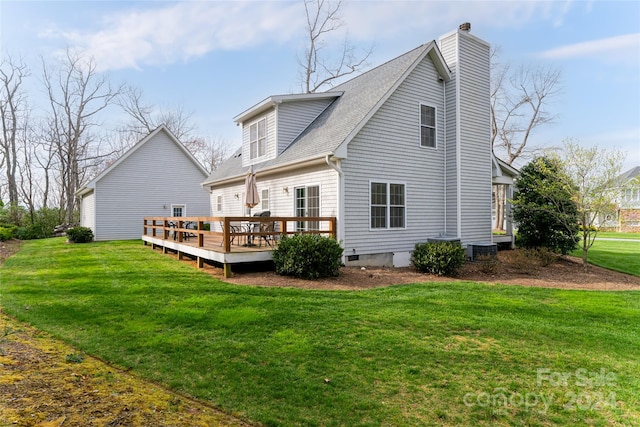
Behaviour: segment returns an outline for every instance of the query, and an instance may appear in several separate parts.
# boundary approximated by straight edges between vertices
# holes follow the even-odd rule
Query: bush
[[[451,242],[432,242],[428,243],[416,244],[411,260],[415,268],[420,272],[433,274],[441,276],[444,275],[455,275],[466,261],[466,255],[465,251],[459,244]]]
[[[93,241],[94,236],[92,230],[87,227],[76,226],[67,230],[66,233],[70,242],[77,243],[85,243]]]
[[[497,256],[493,255],[481,255],[476,258],[479,263],[481,272],[488,275],[494,275],[498,274],[499,270],[499,261]]]
[[[549,266],[557,262],[559,257],[558,254],[545,247],[535,249],[535,255],[538,260],[543,267]]]
[[[14,237],[14,233],[17,227],[9,225],[8,226],[0,225],[0,241],[5,241],[9,240]]]
[[[14,234],[15,238],[22,240],[29,240],[41,238],[38,228],[32,225],[30,226],[18,227]]]
[[[312,280],[327,277],[334,277],[339,275],[343,250],[340,245],[335,239],[315,234],[299,234],[291,237],[283,236],[273,254],[273,258],[276,274],[285,275]]]

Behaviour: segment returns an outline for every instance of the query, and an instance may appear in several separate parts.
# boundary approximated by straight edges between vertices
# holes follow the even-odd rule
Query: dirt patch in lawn
[[[104,426],[249,426],[245,422],[191,399],[142,380],[129,373],[110,366],[95,358],[81,354],[47,335],[14,320],[0,311],[0,426],[38,426],[42,427],[65,426],[69,427]]]
[[[110,366],[94,358],[86,356],[38,331],[6,316],[0,310],[0,425],[33,426],[248,426],[245,422],[185,396],[168,391],[159,386],[142,381],[129,373]],[[529,256],[516,251],[499,252],[497,260],[466,264],[457,278],[450,278],[421,274],[410,268],[343,268],[339,277],[314,281],[277,276],[272,271],[238,270],[227,282],[243,285],[293,287],[309,289],[342,290],[360,290],[384,286],[432,281],[475,281],[496,284],[533,286],[553,288],[599,290],[640,290],[640,278],[592,266],[585,270],[578,259],[564,256],[545,268]],[[0,242],[0,262],[19,249],[19,241]],[[205,272],[222,279],[222,269],[206,265]],[[196,262],[184,260],[195,266]]]

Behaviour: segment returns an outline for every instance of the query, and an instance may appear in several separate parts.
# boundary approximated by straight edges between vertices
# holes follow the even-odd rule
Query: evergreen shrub
[[[466,261],[466,255],[465,251],[458,243],[450,242],[431,242],[427,243],[419,243],[415,245],[411,260],[415,268],[420,272],[433,274],[441,276],[445,275],[450,276],[456,275]]]
[[[292,276],[311,280],[328,277],[334,277],[339,275],[343,250],[339,243],[333,237],[327,237],[316,234],[297,234],[290,237],[283,236],[273,254],[273,259],[276,273],[280,275]]]

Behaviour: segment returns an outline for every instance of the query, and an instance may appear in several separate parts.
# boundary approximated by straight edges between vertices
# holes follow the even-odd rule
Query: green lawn
[[[632,233],[612,232],[600,232],[597,234],[597,238],[610,238],[623,239],[640,240],[640,233]]]
[[[573,291],[463,283],[427,283],[355,292],[319,291],[229,285],[132,241],[67,246],[62,238],[25,243],[20,252],[0,266],[0,304],[9,313],[82,349],[143,376],[204,400],[227,411],[267,425],[341,426],[504,425],[640,425],[640,292]]]
[[[599,240],[598,237],[588,252],[588,263],[633,275],[640,276],[640,242],[619,240]],[[571,254],[577,257],[582,257],[582,249],[580,247]],[[624,234],[622,233],[609,233],[612,234]]]

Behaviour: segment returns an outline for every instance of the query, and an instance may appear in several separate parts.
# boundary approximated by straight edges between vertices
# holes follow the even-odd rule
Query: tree
[[[226,158],[229,150],[230,142],[222,138],[203,138],[195,135],[196,128],[191,119],[191,114],[184,111],[183,107],[162,108],[158,109],[152,105],[144,102],[142,93],[138,88],[128,87],[119,96],[118,103],[131,120],[119,128],[117,133],[121,136],[117,145],[112,148],[116,155],[122,154],[126,149],[161,125],[165,125],[185,146],[201,164],[211,171],[216,169]]]
[[[342,4],[341,0],[333,2],[326,0],[304,0],[307,25],[306,29],[308,38],[303,58],[298,60],[301,70],[301,78],[303,89],[306,93],[313,93],[326,85],[330,85],[335,81],[340,78],[360,71],[368,66],[368,59],[373,52],[373,47],[359,56],[354,46],[345,38],[339,51],[331,63],[330,54],[325,54],[326,48],[325,36],[329,33],[337,31],[345,25],[338,14]]]
[[[48,122],[50,140],[59,174],[61,189],[61,206],[65,211],[66,221],[72,224],[76,205],[75,192],[82,182],[89,167],[95,164],[102,156],[98,150],[98,140],[91,130],[99,126],[99,113],[111,105],[121,89],[112,87],[106,76],[98,73],[95,60],[67,49],[64,56],[54,71],[49,70],[43,59],[43,81],[47,92],[50,108]]]
[[[16,61],[10,56],[0,62],[0,119],[1,123],[0,150],[2,157],[0,161],[0,167],[5,166],[10,209],[18,205],[19,199],[19,187],[17,177],[20,145],[17,137],[25,127],[27,114],[26,97],[23,82],[30,74],[26,66],[20,61]]]
[[[197,138],[189,140],[184,143],[186,147],[201,164],[210,172],[215,170],[228,158],[230,143],[227,139],[213,137],[215,138]]]
[[[174,135],[179,141],[185,141],[193,137],[196,127],[192,121],[192,114],[187,112],[180,106],[169,108],[157,108],[153,105],[144,102],[143,98],[143,94],[141,90],[133,87],[127,87],[122,92],[118,98],[118,104],[130,118],[131,120],[118,130],[122,133],[131,135],[134,143],[141,139],[161,125],[165,125]]]
[[[514,197],[513,204],[513,216],[518,225],[517,244],[527,248],[535,248],[544,247],[558,253],[566,254],[576,248],[578,229],[578,210],[573,197],[576,190],[571,186],[570,179],[563,174],[562,163],[555,157],[539,157],[534,159],[522,168],[516,182],[517,192]]]
[[[587,259],[588,251],[593,244],[599,230],[599,220],[609,214],[615,214],[616,208],[616,202],[619,196],[620,186],[619,179],[625,155],[617,150],[600,149],[596,146],[590,147],[581,147],[576,140],[568,139],[563,143],[562,158],[563,166],[567,177],[574,186],[573,200],[577,207],[581,226],[580,230],[583,266],[587,267]]]
[[[513,70],[510,65],[499,62],[499,48],[494,48],[491,53],[491,91],[490,102],[491,124],[491,145],[495,154],[511,166],[518,158],[530,156],[533,152],[527,144],[535,129],[553,122],[554,117],[549,110],[549,105],[562,89],[560,70],[554,67],[534,66],[522,66]],[[504,220],[505,191],[503,186],[494,186],[494,196],[496,200],[496,221],[495,228],[502,229]]]

